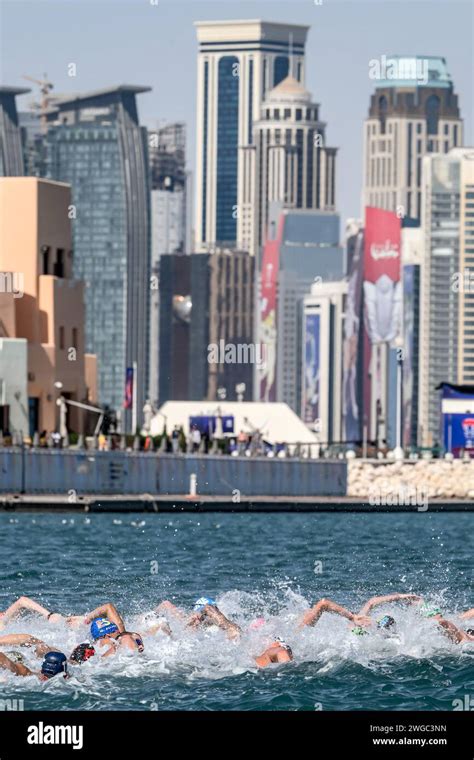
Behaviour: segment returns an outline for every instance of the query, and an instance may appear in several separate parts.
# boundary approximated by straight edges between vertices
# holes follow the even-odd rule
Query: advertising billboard
[[[279,220],[276,238],[267,240],[264,246],[261,274],[260,297],[259,341],[262,347],[263,354],[266,358],[265,364],[258,368],[257,378],[258,396],[261,401],[272,402],[276,400],[276,370],[277,348],[277,295],[279,268],[280,250],[285,217],[281,214]]]
[[[361,329],[362,290],[364,254],[364,234],[362,230],[347,239],[348,260],[350,261],[348,292],[345,302],[345,308],[343,346],[343,379],[342,408],[344,439],[351,442],[359,441],[361,437],[360,378],[360,372],[359,361],[361,345],[360,339]]]
[[[366,207],[365,215],[364,266],[363,296],[364,300],[364,410],[372,435],[378,435],[378,421],[387,417],[387,394],[386,381],[388,368],[384,364],[389,353],[385,349],[401,336],[402,322],[401,245],[401,220],[395,213],[372,207]],[[370,410],[376,410],[377,421],[371,418]]]
[[[309,426],[314,427],[319,418],[320,388],[320,315],[316,313],[307,313],[304,319],[304,362],[303,385],[303,420]]]

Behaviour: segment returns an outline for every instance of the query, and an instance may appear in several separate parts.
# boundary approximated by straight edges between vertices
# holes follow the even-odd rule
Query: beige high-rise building
[[[417,219],[421,218],[421,191],[422,159],[425,154],[446,153],[454,147],[462,145],[463,127],[457,96],[444,58],[420,56],[406,57],[399,55],[369,62],[369,76],[374,79],[375,91],[371,98],[369,114],[364,127],[364,173],[362,205],[378,207]]]
[[[288,76],[269,92],[261,108],[260,115],[254,126],[255,166],[246,183],[251,187],[255,184],[255,190],[249,193],[253,212],[251,217],[254,227],[242,231],[242,239],[249,235],[251,243],[245,238],[244,246],[256,255],[266,239],[270,203],[281,203],[286,209],[298,209],[335,211],[335,174],[337,149],[326,145],[326,123],[320,120],[318,104],[312,101],[311,94],[293,76]]]
[[[303,85],[305,78],[305,46],[308,26],[255,20],[197,21],[196,28],[199,47],[197,82],[196,175],[195,242],[197,252],[211,251],[220,247],[236,247],[242,250],[250,250],[253,206],[249,197],[252,168],[250,164],[253,144],[253,124],[260,116],[260,107],[267,93],[290,74]]]
[[[84,316],[83,283],[72,278],[73,257],[70,214],[71,194],[69,185],[31,177],[0,178],[0,376],[3,404],[10,407],[11,433],[15,424],[22,426],[15,431],[25,435],[44,430],[51,432],[58,428],[58,396],[77,402],[94,402],[96,397],[96,357],[84,353]],[[22,384],[20,360],[17,367],[12,367],[8,357],[12,355],[13,340],[18,357],[27,343],[27,399],[20,389],[12,393],[12,375],[18,383]],[[83,432],[83,411],[68,406],[67,428],[72,431]],[[57,383],[63,387],[58,391]]]
[[[443,382],[458,384],[474,384],[474,148],[455,148],[446,155],[426,156],[423,161],[422,206],[422,232],[424,241],[420,301],[419,423],[422,445],[434,445],[440,438],[440,413],[438,385]]]

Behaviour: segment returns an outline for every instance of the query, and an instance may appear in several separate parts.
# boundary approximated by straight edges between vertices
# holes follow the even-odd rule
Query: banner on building
[[[126,369],[125,387],[124,408],[127,409],[132,409],[133,405],[133,392],[134,376],[133,366]]]
[[[303,387],[303,419],[306,424],[312,427],[316,426],[319,420],[320,404],[320,315],[316,313],[307,313],[304,319],[304,337],[305,343],[304,364]]]
[[[344,334],[343,341],[343,378],[342,409],[344,436],[345,441],[361,441],[360,366],[359,366],[361,327],[363,270],[364,258],[364,234],[361,230],[354,235],[351,235],[347,240],[347,246],[349,269],[349,276],[348,291],[345,301]]]
[[[260,285],[260,306],[259,341],[265,353],[266,360],[263,366],[258,369],[258,388],[259,400],[270,402],[276,401],[276,373],[277,351],[277,294],[279,267],[280,249],[285,218],[282,213],[279,220],[277,238],[267,240],[264,246]]]
[[[402,305],[403,305],[401,276],[401,220],[395,213],[374,207],[367,207],[365,211],[364,270],[363,296],[364,300],[364,351],[363,396],[364,414],[372,437],[379,436],[379,424],[383,419],[386,430],[388,409],[387,400],[387,385],[388,369],[385,363],[389,352],[385,349],[401,336],[402,324]]]

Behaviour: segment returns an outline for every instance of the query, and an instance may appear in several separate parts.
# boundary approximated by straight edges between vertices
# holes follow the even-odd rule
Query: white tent
[[[151,436],[162,434],[165,423],[168,435],[176,424],[183,429],[185,434],[189,435],[189,418],[196,416],[234,416],[234,433],[236,437],[242,429],[249,434],[257,430],[261,433],[264,439],[270,443],[318,443],[317,437],[290,408],[287,404],[283,403],[208,401],[169,401],[164,404],[154,416],[151,422]]]

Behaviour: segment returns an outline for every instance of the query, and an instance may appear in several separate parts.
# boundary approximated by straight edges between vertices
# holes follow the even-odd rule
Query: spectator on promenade
[[[199,450],[201,442],[201,433],[199,429],[196,425],[193,425],[191,432],[191,439],[192,449],[193,453],[197,453]]]
[[[248,441],[248,437],[244,430],[240,430],[237,440],[238,442],[238,448],[239,454],[243,454],[244,453],[247,446]]]
[[[179,452],[180,446],[180,430],[178,425],[175,425],[171,435],[172,451],[173,454],[177,454]]]

